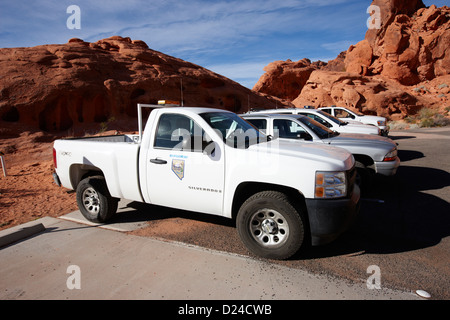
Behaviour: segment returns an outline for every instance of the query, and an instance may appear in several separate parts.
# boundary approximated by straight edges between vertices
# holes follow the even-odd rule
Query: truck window
[[[183,115],[166,113],[161,116],[159,120],[155,138],[154,147],[156,148],[171,149],[187,151],[202,151],[202,140],[205,132],[190,118]]]
[[[328,114],[332,114],[332,110],[329,108],[324,108],[326,109],[321,109],[322,111],[328,113]]]
[[[321,117],[314,114],[308,113],[299,113],[306,116],[310,118],[327,127],[331,127],[331,124],[329,123],[325,120],[321,118]]]
[[[209,112],[201,114],[200,115],[222,138],[225,143],[230,146],[236,148],[247,148],[252,145],[263,141],[267,141],[267,137],[247,122],[234,113],[217,111],[219,112]]]
[[[246,119],[246,121],[247,121],[253,125],[262,132],[266,134],[267,124],[267,120],[265,119]]]
[[[294,139],[299,138],[302,133],[306,133],[306,131],[298,124],[294,121],[289,120],[285,119],[278,119],[274,120],[274,132],[276,137],[276,130],[278,130],[279,138],[283,138]]]
[[[316,134],[320,139],[324,139],[338,135],[339,135],[339,133],[331,130],[325,126],[324,126],[316,121],[308,117],[303,117],[297,120],[304,124]]]
[[[345,110],[341,109],[335,109],[335,116],[338,118],[354,118],[350,113]]]

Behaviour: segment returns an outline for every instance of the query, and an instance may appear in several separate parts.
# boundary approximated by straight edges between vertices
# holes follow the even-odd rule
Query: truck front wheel
[[[109,194],[104,177],[102,176],[93,176],[83,179],[78,185],[76,195],[77,203],[80,210],[84,217],[91,222],[102,223],[108,220],[116,213],[118,205],[118,201]]]
[[[304,220],[303,214],[290,200],[285,194],[275,191],[264,191],[256,194],[247,199],[241,207],[238,213],[236,223],[238,232],[242,241],[250,251],[259,256],[271,259],[287,259],[291,257],[300,250],[305,239]]]

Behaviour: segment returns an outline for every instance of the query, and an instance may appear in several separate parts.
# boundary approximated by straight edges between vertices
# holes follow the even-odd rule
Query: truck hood
[[[377,123],[375,122],[379,121],[386,121],[386,118],[378,116],[368,115],[364,115],[360,117],[363,119],[369,121]]]
[[[351,132],[355,132],[367,134],[375,134],[375,135],[379,133],[379,131],[378,127],[372,125],[366,124],[356,121],[350,120],[352,121],[344,121],[348,123],[339,127],[341,131],[350,133]]]
[[[397,145],[390,139],[386,137],[371,135],[352,133],[341,133],[337,136],[322,140],[325,142],[332,145],[337,146],[346,144],[373,145],[378,145],[389,146],[391,149]]]
[[[354,159],[352,154],[345,149],[328,145],[317,144],[294,140],[275,139],[266,143],[261,143],[250,147],[250,150],[257,152],[265,152],[269,151],[270,154],[275,154],[280,157],[298,158],[303,159],[309,162],[317,162],[319,171],[320,163],[329,168],[335,168],[332,170],[348,170],[352,168],[354,164]]]
[[[344,121],[354,124],[358,124],[356,123],[362,124],[360,123],[367,124],[371,124],[377,126],[378,126],[378,121],[384,121],[382,122],[386,123],[386,118],[377,116],[365,115],[361,116],[360,116],[359,120],[346,120]]]
[[[322,140],[323,142],[328,144],[332,146],[344,148],[349,151],[353,153],[363,153],[370,154],[374,159],[378,160],[382,160],[385,155],[398,146],[391,139],[384,137],[372,135],[360,134],[342,133],[337,136]]]

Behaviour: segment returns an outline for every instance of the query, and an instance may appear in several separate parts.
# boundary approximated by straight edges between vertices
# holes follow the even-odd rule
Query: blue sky
[[[363,39],[367,30],[366,23],[369,16],[366,12],[371,0],[203,0],[114,0],[106,1],[84,0],[0,0],[0,47],[25,47],[47,44],[66,43],[68,39],[76,37],[91,42],[116,35],[144,41],[153,49],[200,65],[251,88],[264,72],[263,68],[272,61],[289,59],[296,61],[303,58],[326,61],[333,59],[342,51]],[[68,29],[67,21],[71,14],[66,11],[70,5],[77,5],[80,9],[80,29]],[[425,5],[435,4],[439,7],[447,4],[447,1],[440,0],[428,1],[424,0]]]

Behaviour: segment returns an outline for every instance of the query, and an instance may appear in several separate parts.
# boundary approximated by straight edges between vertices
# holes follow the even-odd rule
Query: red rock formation
[[[288,100],[293,100],[300,94],[301,90],[307,81],[312,72],[324,64],[320,62],[311,63],[310,59],[303,59],[296,62],[290,60],[284,61],[274,61],[264,68],[265,73],[259,80],[252,90],[260,92]]]
[[[119,119],[136,116],[136,103],[156,103],[161,99],[180,101],[182,90],[184,105],[222,108],[237,112],[246,112],[249,106],[259,108],[271,108],[283,104],[282,100],[254,92],[224,77],[194,64],[152,50],[142,41],[115,36],[110,38],[91,43],[78,39],[70,39],[67,44],[57,45],[44,45],[31,48],[14,48],[0,49],[0,120],[19,122],[37,127],[45,131],[57,131],[82,126],[94,122],[101,123],[112,117]]]
[[[402,86],[390,80],[342,72],[332,72],[319,70],[313,72],[302,92],[293,102],[295,106],[301,108],[305,105],[312,105],[316,107],[323,107],[333,105],[337,105],[345,107],[368,114],[378,115],[394,119],[400,119],[410,114],[414,114],[423,106],[422,101]]]
[[[416,112],[424,106],[443,110],[450,102],[448,94],[440,92],[449,87],[450,63],[450,8],[445,6],[440,9],[433,5],[426,9],[421,0],[374,0],[371,4],[380,7],[381,25],[379,29],[368,29],[365,39],[350,47],[346,53],[341,53],[337,59],[331,61],[326,65],[315,66],[311,64],[302,68],[296,68],[292,64],[275,62],[267,67],[266,72],[253,90],[265,92],[290,100],[298,107],[306,105],[316,106],[343,105],[366,113],[382,115],[392,119],[400,119]],[[295,90],[300,93],[293,100],[292,79],[301,79],[297,84],[305,84]],[[286,73],[289,75],[289,81],[284,81]]]
[[[388,1],[375,1],[372,3],[380,5],[383,19],[382,27],[378,30],[372,29],[367,32],[365,41],[370,44],[370,48],[365,47],[368,51],[372,50],[373,58],[369,63],[365,62],[365,67],[369,69],[370,74],[380,74],[390,79],[394,79],[405,85],[415,85],[422,81],[433,79],[450,73],[450,51],[448,50],[450,41],[450,7],[437,8],[433,5],[425,9],[421,1],[408,1],[409,7],[395,12],[396,7],[386,7],[386,3],[392,3]],[[351,64],[351,60],[345,63]]]
[[[344,61],[345,67],[347,72],[353,73],[357,73],[363,75],[368,75],[369,71],[368,69],[372,62],[373,55],[371,46],[367,40],[363,40],[355,46],[352,45],[347,51],[346,57]]]

